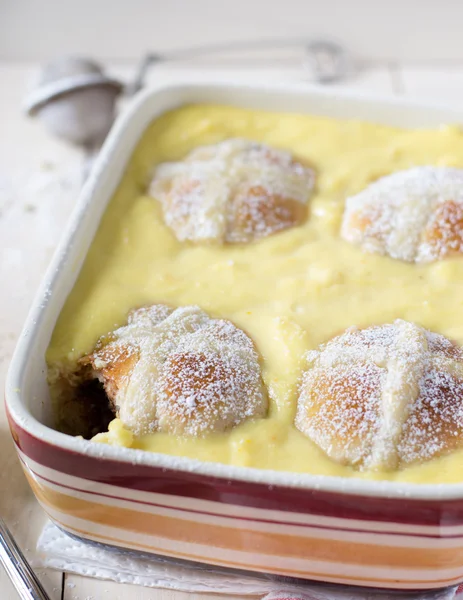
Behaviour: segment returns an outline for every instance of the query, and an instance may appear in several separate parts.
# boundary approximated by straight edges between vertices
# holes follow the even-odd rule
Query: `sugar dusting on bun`
[[[413,168],[383,177],[358,194],[347,199],[341,232],[342,237],[349,242],[360,246],[364,251],[381,254],[405,261],[420,263],[432,262],[453,255],[463,253],[463,169],[427,166]]]
[[[191,436],[201,436],[208,433],[227,430],[247,419],[266,416],[268,400],[262,379],[258,355],[250,338],[229,321],[212,318],[199,308],[191,306],[174,309],[163,305],[155,305],[131,312],[127,325],[104,337],[91,354],[81,359],[81,366],[92,368],[92,376],[100,380],[122,423],[137,435],[158,431]]]
[[[295,160],[291,154],[262,144],[241,139],[230,139],[220,143],[195,149],[183,161],[172,163],[163,163],[156,168],[149,189],[150,195],[161,203],[165,221],[179,241],[229,243],[247,243],[300,224],[306,219],[309,199],[314,185],[314,170]]]
[[[364,329],[351,329],[308,354],[308,368],[303,375],[295,423],[299,430],[315,442],[331,458],[344,464],[371,470],[390,470],[425,461],[463,447],[463,350],[443,336],[429,331],[409,322],[398,320],[393,323]]]

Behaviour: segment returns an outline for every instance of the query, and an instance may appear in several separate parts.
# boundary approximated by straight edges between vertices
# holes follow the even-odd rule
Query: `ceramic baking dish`
[[[135,146],[147,125],[164,111],[186,103],[221,103],[256,108],[360,119],[407,127],[434,126],[463,120],[463,112],[393,100],[367,98],[300,85],[276,86],[196,82],[149,89],[138,96],[115,124],[86,185],[21,335],[8,375],[5,395],[9,422],[23,468],[35,494],[50,518],[66,531],[90,540],[155,554],[257,572],[371,587],[407,589],[441,588],[463,580],[463,484],[414,485],[276,472],[216,464],[94,443],[62,434],[50,428],[51,416],[44,355],[57,318],[77,276],[103,214]]]

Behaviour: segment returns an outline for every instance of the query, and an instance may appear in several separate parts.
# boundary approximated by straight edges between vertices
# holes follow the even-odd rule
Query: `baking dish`
[[[94,443],[67,436],[51,429],[51,411],[46,378],[45,354],[55,322],[79,272],[103,214],[137,142],[147,125],[166,110],[187,103],[212,103],[367,120],[403,127],[435,126],[459,122],[463,115],[452,109],[425,106],[399,100],[378,99],[316,89],[303,84],[280,86],[198,81],[147,90],[137,97],[113,128],[81,196],[29,316],[15,352],[7,379],[6,399],[9,422],[23,468],[37,498],[53,521],[70,533],[94,541],[130,549],[227,567],[306,579],[381,588],[416,589],[440,588],[463,581],[463,484],[421,485],[349,479],[269,471],[222,465]]]

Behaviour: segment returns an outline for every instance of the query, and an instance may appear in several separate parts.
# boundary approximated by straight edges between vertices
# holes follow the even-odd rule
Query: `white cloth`
[[[34,563],[35,567],[50,568],[96,578],[157,588],[162,588],[193,593],[219,593],[240,596],[266,596],[266,600],[451,600],[455,597],[455,588],[439,592],[422,592],[414,595],[389,592],[379,593],[366,590],[362,592],[339,586],[335,588],[323,585],[309,584],[299,587],[282,585],[265,577],[260,578],[237,574],[230,574],[217,568],[193,565],[183,566],[164,558],[138,556],[130,552],[116,552],[102,546],[86,543],[68,536],[51,523],[46,523],[37,543],[38,556]]]

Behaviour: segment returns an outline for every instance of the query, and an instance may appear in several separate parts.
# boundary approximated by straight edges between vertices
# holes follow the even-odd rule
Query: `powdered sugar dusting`
[[[91,363],[117,408],[121,421],[137,435],[157,431],[196,436],[215,431],[224,431],[246,419],[264,416],[267,410],[267,398],[260,371],[259,358],[249,337],[228,321],[212,319],[198,307],[186,307],[173,309],[160,304],[131,312],[127,326],[122,327],[103,340],[95,352],[84,360]]]
[[[398,172],[380,179],[355,196],[347,198],[341,234],[343,238],[352,243],[360,245],[365,251],[388,255],[394,258],[418,263],[435,261],[453,253],[463,253],[463,169],[425,166]]]
[[[296,426],[320,446],[331,458],[344,463],[368,469],[392,469],[415,462],[421,462],[463,446],[463,352],[443,336],[428,331],[412,323],[398,320],[393,323],[361,330],[351,329],[308,355],[309,368],[304,375],[301,387],[296,419]]]
[[[195,149],[182,162],[161,164],[155,170],[148,193],[161,202],[166,223],[172,229],[179,240],[231,242],[249,242],[302,222],[306,217],[308,201],[314,185],[314,171],[294,160],[291,154],[258,143],[240,139],[231,139],[220,143]]]
[[[446,370],[441,370],[434,365],[423,376],[420,382],[420,393],[417,399],[410,409],[410,414],[404,426],[403,435],[398,450],[407,459],[403,462],[421,462],[450,451],[462,446],[463,424],[463,379],[457,378]]]

